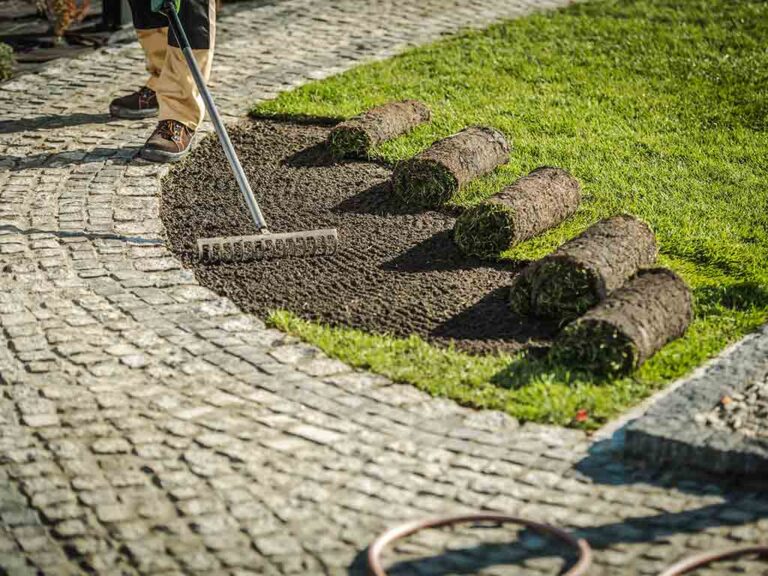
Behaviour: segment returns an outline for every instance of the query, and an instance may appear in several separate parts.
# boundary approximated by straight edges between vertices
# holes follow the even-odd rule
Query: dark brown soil
[[[516,268],[509,264],[488,265],[462,256],[449,238],[454,216],[438,212],[409,213],[394,203],[390,191],[391,168],[369,162],[333,163],[325,142],[330,126],[254,119],[231,129],[231,137],[273,232],[332,227],[339,228],[340,252],[329,257],[261,261],[243,264],[199,264],[193,250],[198,237],[248,234],[254,231],[234,181],[216,140],[208,137],[163,183],[162,214],[172,248],[196,274],[201,284],[229,297],[244,309],[265,317],[273,309],[287,309],[306,319],[399,336],[417,334],[441,345],[454,341],[459,348],[472,352],[513,351],[534,340],[552,337],[552,327],[542,323],[517,320],[508,310],[506,294]]]

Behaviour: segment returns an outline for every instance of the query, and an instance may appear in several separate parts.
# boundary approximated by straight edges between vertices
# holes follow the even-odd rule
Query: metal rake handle
[[[205,107],[212,122],[227,159],[250,212],[253,221],[260,232],[267,232],[267,224],[260,209],[223,123],[197,63],[192,52],[190,45],[172,0],[166,0],[163,13],[168,17],[171,28],[180,46],[196,85],[204,101]]]

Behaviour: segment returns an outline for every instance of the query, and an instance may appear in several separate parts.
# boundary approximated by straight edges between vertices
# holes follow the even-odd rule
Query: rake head
[[[265,230],[255,235],[197,239],[198,255],[201,260],[211,262],[240,262],[273,258],[302,257],[313,257],[334,254],[338,248],[338,236],[336,228],[284,233],[270,233]]]

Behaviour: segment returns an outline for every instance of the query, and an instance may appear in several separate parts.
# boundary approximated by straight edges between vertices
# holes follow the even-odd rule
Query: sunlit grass
[[[373,105],[400,98],[420,98],[432,108],[434,121],[375,150],[377,157],[392,162],[412,156],[435,140],[473,124],[488,124],[504,131],[513,147],[509,164],[463,190],[452,202],[462,205],[473,204],[541,164],[566,168],[583,183],[584,201],[575,216],[559,227],[504,254],[507,258],[532,259],[546,254],[600,218],[627,211],[650,222],[660,242],[662,263],[679,272],[695,291],[697,317],[686,337],[668,346],[630,378],[597,383],[529,358],[479,358],[437,348],[417,339],[400,340],[308,324],[283,313],[273,317],[275,324],[315,343],[341,359],[468,404],[499,408],[524,419],[567,424],[579,408],[591,413],[587,426],[594,426],[695,367],[768,318],[768,49],[768,3],[760,1],[700,0],[606,0],[579,4],[561,11],[535,15],[450,39],[295,90],[257,107],[257,113],[349,117]]]

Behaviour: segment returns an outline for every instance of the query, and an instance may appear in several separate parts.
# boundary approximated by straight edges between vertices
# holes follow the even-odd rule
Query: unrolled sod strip
[[[522,315],[531,315],[562,320],[569,320],[579,316],[602,300],[614,290],[621,286],[640,269],[651,265],[655,262],[658,251],[654,234],[646,223],[630,215],[619,215],[599,221],[579,236],[564,244],[553,253],[531,264],[516,277],[510,292],[510,306],[515,313]]]
[[[469,127],[454,135],[436,142],[429,148],[411,159],[401,162],[396,166],[393,176],[393,193],[406,205],[417,207],[436,207],[446,202],[464,185],[472,180],[489,172],[508,161],[509,153],[509,146],[503,134],[496,129],[485,127]]]
[[[355,117],[340,123],[333,128],[328,136],[328,140],[332,154],[335,158],[352,157],[368,157],[371,148],[405,133],[430,119],[430,109],[424,104],[415,100],[393,102],[375,107]]]
[[[565,328],[554,344],[551,354],[556,361],[601,374],[617,374],[626,373],[638,367],[669,342],[683,336],[693,317],[691,292],[683,280],[672,271],[662,268],[642,270],[624,286],[612,293],[605,301]]]
[[[500,253],[559,224],[577,210],[581,197],[580,185],[577,180],[564,169],[549,167],[540,167],[515,182],[484,202],[465,211],[456,221],[453,231],[454,241],[464,254],[489,259],[497,259]]]

